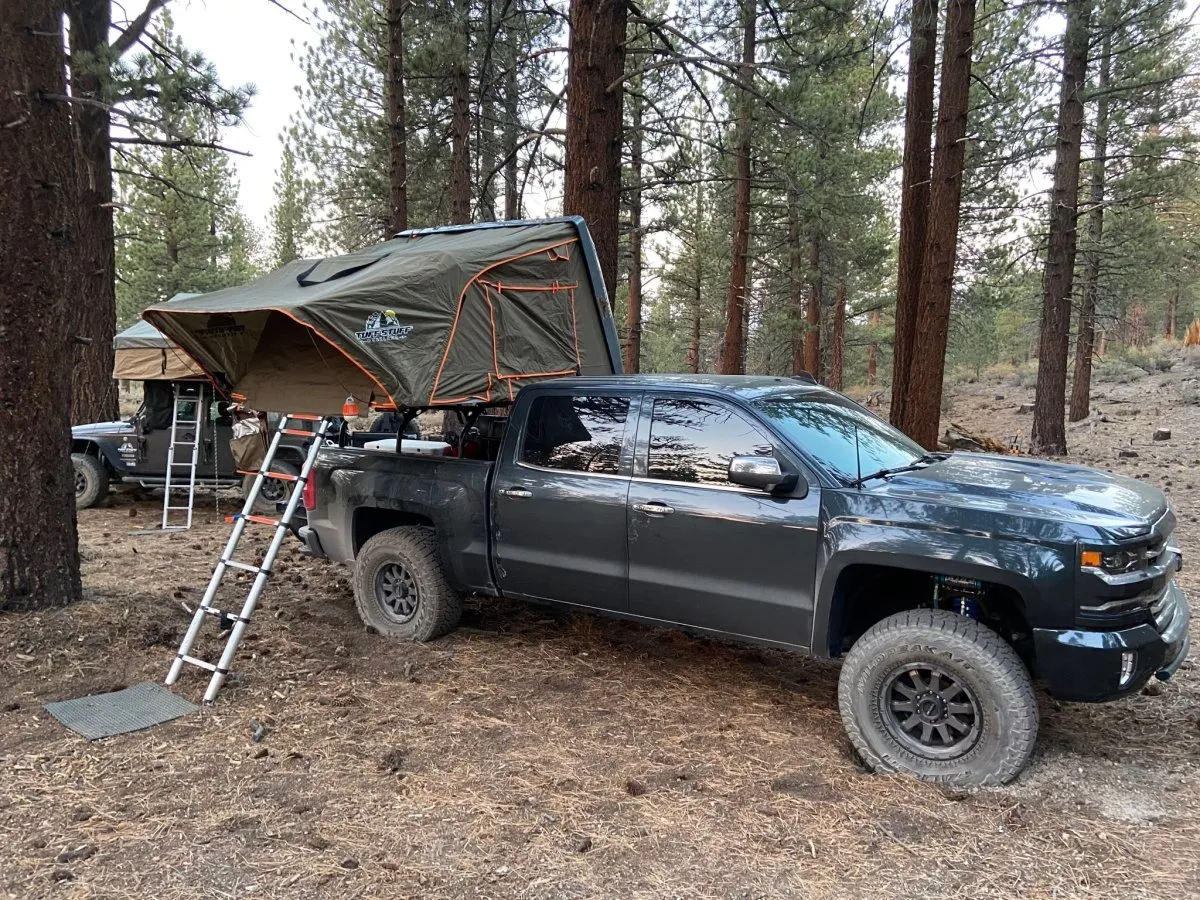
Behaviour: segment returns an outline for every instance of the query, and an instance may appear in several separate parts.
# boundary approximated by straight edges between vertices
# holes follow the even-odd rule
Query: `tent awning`
[[[592,243],[583,220],[574,217],[536,221],[493,223],[405,232],[387,242],[336,258],[297,260],[249,284],[154,306],[143,317],[192,356],[209,376],[245,397],[250,406],[260,409],[330,414],[339,412],[347,395],[412,407],[507,401],[528,380],[568,374],[613,374],[621,371],[620,348]]]
[[[148,322],[143,320],[135,323],[114,336],[114,365],[113,378],[132,380],[170,380],[204,378],[204,371],[169,338]],[[193,294],[176,294],[168,303],[199,295]]]

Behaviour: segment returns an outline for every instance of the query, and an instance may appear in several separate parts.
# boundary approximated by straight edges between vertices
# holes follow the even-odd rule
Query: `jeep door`
[[[644,397],[629,495],[628,524],[630,613],[687,626],[802,647],[810,645],[820,506],[820,486],[765,427],[748,413],[722,400],[663,393]],[[727,476],[731,458],[746,455],[775,456],[784,470],[800,473],[797,488],[780,495],[731,483]]]

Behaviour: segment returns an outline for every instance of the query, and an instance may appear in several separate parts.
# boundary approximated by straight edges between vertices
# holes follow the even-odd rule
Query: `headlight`
[[[1080,555],[1080,566],[1085,569],[1100,570],[1109,574],[1121,574],[1138,570],[1144,567],[1145,557],[1145,548],[1134,548],[1107,552],[1096,550],[1083,550]]]

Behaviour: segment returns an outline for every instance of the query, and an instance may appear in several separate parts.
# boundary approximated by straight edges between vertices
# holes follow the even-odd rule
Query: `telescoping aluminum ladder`
[[[174,399],[171,430],[166,469],[161,530],[189,530],[192,524],[197,468],[203,445],[203,428],[206,410],[204,384],[177,382],[174,387]],[[181,504],[178,499],[186,484],[186,504]],[[192,415],[189,419],[185,412],[191,407]],[[172,489],[174,488],[176,503],[172,503]]]
[[[273,565],[290,526],[316,458],[324,442],[329,421],[319,416],[289,414],[281,417],[242,511],[233,516],[233,528],[226,546],[218,560],[206,591],[184,637],[164,683],[171,685],[177,681],[185,664],[204,669],[212,674],[204,698],[205,703],[213,702],[230,671],[232,660],[271,572]],[[230,568],[253,574],[253,580],[240,611],[236,614],[213,607],[221,582]],[[224,624],[233,621],[218,661],[214,663],[192,656],[192,649],[207,617],[217,617]],[[285,434],[312,438],[299,476],[271,471],[271,466],[281,441]],[[258,524],[274,527],[274,535],[260,563],[252,564],[233,559],[240,540],[248,524]],[[268,477],[292,483],[285,509],[279,518],[253,514],[261,487]],[[312,431],[289,427],[290,421],[305,421],[312,424]]]

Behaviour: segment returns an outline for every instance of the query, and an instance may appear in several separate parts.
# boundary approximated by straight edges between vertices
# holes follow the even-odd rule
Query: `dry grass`
[[[180,604],[196,602],[227,528],[210,507],[188,535],[131,537],[154,518],[153,505],[119,497],[109,507],[80,514],[89,602],[75,608],[0,619],[0,890],[14,897],[655,897],[1186,897],[1199,895],[1200,689],[1190,668],[1161,692],[1103,706],[1061,706],[1043,697],[1043,731],[1031,769],[1011,788],[961,793],[861,772],[843,735],[835,704],[836,666],[584,617],[569,618],[510,603],[472,604],[458,633],[428,646],[398,646],[364,630],[355,616],[345,569],[290,553],[282,560],[238,660],[237,676],[214,707],[148,732],[87,744],[52,721],[40,704],[162,677],[187,618]],[[184,677],[183,692],[197,701],[204,683],[197,672]],[[251,718],[270,728],[261,744],[251,740]],[[1181,449],[1200,433],[1174,423]],[[1186,517],[1184,548],[1194,547],[1195,523]],[[1171,472],[1179,483],[1188,477],[1183,458]]]

